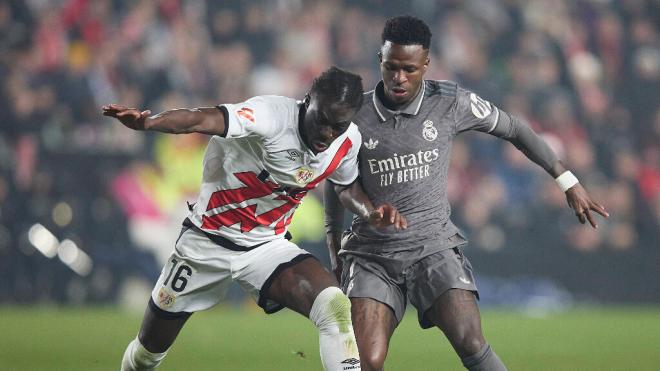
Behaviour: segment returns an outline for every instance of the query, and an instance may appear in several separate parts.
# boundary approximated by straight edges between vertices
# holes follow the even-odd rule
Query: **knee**
[[[470,321],[465,321],[467,322],[458,323],[454,326],[453,331],[447,333],[449,339],[459,356],[464,357],[474,354],[480,351],[486,343],[479,325]]]
[[[481,350],[486,343],[483,337],[480,333],[479,335],[475,335],[467,336],[461,340],[461,343],[457,344],[456,351],[460,357],[464,357],[469,356],[475,354]]]
[[[371,349],[367,350],[359,349],[360,352],[361,366],[362,371],[379,371],[383,370],[385,360],[387,351],[380,349]]]
[[[464,357],[472,355],[480,351],[486,343],[482,333],[477,329],[471,329],[467,328],[469,329],[464,329],[457,334],[456,338],[452,340],[452,342],[457,353],[460,357]]]
[[[319,293],[315,299],[311,309],[309,317],[315,324],[318,328],[323,329],[329,325],[334,324],[338,326],[340,332],[352,332],[351,313],[351,303],[349,298],[337,287],[328,287]]]

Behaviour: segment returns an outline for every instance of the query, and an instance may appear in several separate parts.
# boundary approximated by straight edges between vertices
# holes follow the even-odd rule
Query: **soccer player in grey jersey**
[[[461,250],[467,241],[450,219],[450,206],[446,194],[448,170],[452,140],[457,134],[470,130],[480,131],[508,140],[556,179],[581,223],[588,222],[596,228],[593,212],[608,216],[604,208],[593,201],[571,172],[567,170],[547,144],[527,126],[482,98],[452,82],[422,79],[429,63],[430,30],[423,21],[408,15],[388,19],[383,30],[380,63],[382,79],[373,91],[366,93],[363,105],[353,121],[359,125],[363,141],[359,156],[360,175],[363,188],[373,204],[390,203],[407,219],[408,229],[398,231],[393,228],[376,229],[356,218],[340,246],[343,212],[335,193],[337,188],[328,183],[325,192],[327,237],[333,268],[341,280],[342,288],[351,299],[354,328],[364,370],[382,370],[391,335],[403,316],[407,298],[417,309],[421,328],[437,327],[443,331],[468,370],[506,370],[505,366],[484,339],[476,299],[478,294],[470,264]]]

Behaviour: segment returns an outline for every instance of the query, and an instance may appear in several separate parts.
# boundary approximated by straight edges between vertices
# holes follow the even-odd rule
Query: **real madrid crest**
[[[428,141],[434,141],[437,137],[438,133],[436,128],[433,125],[435,124],[430,120],[425,120],[423,123],[423,130],[422,134],[424,139]]]
[[[305,185],[311,181],[313,179],[314,175],[314,170],[310,168],[304,167],[299,167],[295,172],[295,179],[296,183],[303,185]]]

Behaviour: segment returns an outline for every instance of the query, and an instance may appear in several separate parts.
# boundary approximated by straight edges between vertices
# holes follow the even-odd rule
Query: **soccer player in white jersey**
[[[351,120],[362,102],[362,85],[360,76],[332,67],[316,79],[303,102],[280,96],[258,96],[237,104],[224,104],[216,107],[170,110],[151,116],[151,112],[114,104],[103,107],[103,114],[117,119],[127,127],[137,130],[154,130],[169,133],[203,133],[212,135],[205,154],[203,177],[200,194],[183,226],[174,250],[153,289],[138,336],[127,347],[121,365],[122,370],[152,370],[158,366],[188,318],[194,312],[210,308],[221,300],[231,282],[237,282],[268,314],[287,307],[309,318],[318,327],[321,358],[325,370],[360,370],[360,362],[350,317],[350,302],[338,287],[335,278],[311,255],[286,239],[286,231],[295,210],[307,192],[327,178],[344,187],[340,195],[348,208],[361,215],[372,225],[382,227],[394,224],[398,228],[405,222],[394,208],[385,204],[375,208],[361,191],[357,177],[356,158],[362,137]]]
[[[359,154],[361,185],[373,203],[392,203],[406,218],[409,226],[405,231],[375,229],[358,219],[354,219],[350,232],[344,237],[339,254],[343,217],[333,197],[334,190],[326,183],[326,205],[328,241],[333,264],[352,303],[352,318],[364,370],[381,370],[385,361],[391,336],[403,316],[407,300],[417,308],[421,328],[438,328],[444,333],[467,369],[474,371],[501,371],[506,367],[484,339],[476,300],[478,294],[470,264],[462,251],[467,241],[450,220],[450,207],[446,192],[451,144],[455,136],[470,130],[484,132],[509,141],[556,179],[580,222],[596,225],[592,212],[607,216],[605,209],[594,201],[571,172],[567,170],[548,145],[525,124],[476,95],[450,81],[423,80],[429,63],[430,30],[423,21],[408,15],[387,19],[382,35],[382,46],[379,54],[382,80],[373,91],[367,93],[362,107],[353,119],[360,128],[364,143]]]

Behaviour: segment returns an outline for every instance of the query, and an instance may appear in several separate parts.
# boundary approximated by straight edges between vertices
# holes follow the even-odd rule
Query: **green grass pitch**
[[[486,337],[511,370],[660,370],[660,307],[617,307],[613,308],[580,308],[536,318],[514,311],[484,309],[483,322]],[[268,316],[251,307],[239,309],[224,307],[193,315],[184,329],[159,370],[288,370],[321,370],[315,327],[303,317],[288,311]],[[59,309],[0,307],[0,370],[15,371],[29,371],[118,370],[124,348],[137,331],[141,315],[107,308]],[[436,329],[422,330],[418,327],[415,315],[410,311],[394,335],[386,365],[386,370],[462,370],[461,364],[440,332]]]

